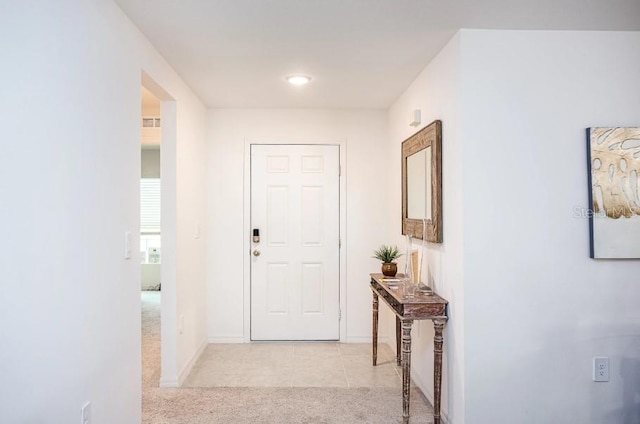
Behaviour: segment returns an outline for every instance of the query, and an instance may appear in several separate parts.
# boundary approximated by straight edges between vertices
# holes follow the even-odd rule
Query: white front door
[[[251,340],[339,340],[339,145],[251,145],[251,228],[259,231],[260,241],[251,243]]]

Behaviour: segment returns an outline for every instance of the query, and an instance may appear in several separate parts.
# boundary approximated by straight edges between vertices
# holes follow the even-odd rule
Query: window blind
[[[141,220],[140,225],[140,230],[141,234],[160,234],[160,230],[161,218],[160,214],[161,208],[161,189],[160,178],[142,178],[140,181],[140,216]]]

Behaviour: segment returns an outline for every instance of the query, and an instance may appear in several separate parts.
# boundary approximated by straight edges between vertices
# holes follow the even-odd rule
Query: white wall
[[[640,32],[565,32],[463,31],[462,36],[462,125],[464,181],[465,369],[466,415],[468,423],[507,422],[530,423],[557,422],[590,423],[637,423],[640,391],[640,261],[589,260],[588,221],[575,212],[588,208],[585,128],[592,126],[640,126]],[[611,382],[592,383],[592,358],[598,354],[611,357]]]
[[[0,236],[3,242],[0,252],[0,338],[4,347],[0,351],[0,422],[78,422],[82,403],[91,400],[93,423],[140,423],[140,261],[135,247],[132,260],[123,260],[124,231],[138,235],[138,183],[140,175],[140,77],[143,68],[175,98],[177,111],[176,174],[178,183],[174,190],[182,203],[177,212],[176,240],[183,257],[177,258],[176,278],[183,287],[176,309],[185,313],[185,332],[178,340],[176,369],[180,368],[197,341],[205,338],[204,325],[195,325],[191,319],[204,321],[204,262],[202,240],[194,241],[190,227],[197,214],[204,221],[204,207],[195,198],[198,191],[204,199],[204,166],[199,161],[204,139],[204,107],[111,0],[4,2],[0,8],[0,48],[3,60],[0,76],[4,86],[0,101]]]
[[[449,321],[445,327],[442,411],[451,422],[464,422],[464,315],[463,256],[462,142],[460,135],[460,38],[457,34],[433,60],[389,110],[390,142],[387,149],[388,163],[386,170],[392,189],[387,203],[392,222],[389,238],[405,252],[407,244],[401,232],[401,142],[437,118],[443,121],[443,244],[429,244],[424,254],[423,281],[427,281],[427,272],[431,275],[432,285],[437,293],[449,300]],[[431,321],[415,321],[412,332],[412,377],[429,399],[433,399],[433,326]],[[395,331],[395,319],[386,307],[381,307],[381,321],[389,335]],[[409,126],[415,109],[421,109],[422,121],[418,128]],[[422,251],[422,240],[414,240],[413,247]],[[405,256],[399,262],[399,269],[404,270]]]
[[[379,271],[379,264],[371,257],[373,249],[386,240],[391,220],[385,202],[388,197],[388,179],[386,170],[393,160],[386,157],[387,128],[385,112],[372,110],[255,110],[214,109],[209,111],[209,151],[208,155],[209,179],[208,211],[210,220],[208,258],[209,316],[208,328],[210,341],[243,341],[244,311],[243,276],[244,240],[250,235],[243,228],[245,140],[267,139],[276,141],[323,142],[346,140],[346,165],[343,169],[343,176],[346,180],[347,221],[346,238],[343,243],[347,258],[346,296],[347,310],[343,312],[343,319],[347,319],[345,341],[365,341],[371,338],[371,295],[369,287],[369,273]]]
[[[176,200],[177,228],[176,296],[177,304],[176,314],[177,332],[177,359],[176,363],[179,383],[183,382],[202,349],[207,345],[207,307],[206,300],[207,286],[206,243],[207,217],[206,213],[207,197],[206,131],[207,113],[198,100],[193,98],[191,102],[177,102],[177,113],[176,180],[177,191]],[[171,373],[163,373],[162,379],[165,385],[174,385],[170,383]]]
[[[443,120],[443,172],[444,244],[427,248],[427,258],[436,290],[449,300],[450,320],[446,327],[443,411],[451,423],[520,422],[633,422],[637,415],[640,380],[640,315],[636,300],[640,294],[638,261],[595,261],[588,258],[588,228],[586,216],[579,213],[588,208],[585,128],[591,126],[638,126],[640,115],[640,33],[587,32],[476,31],[464,29],[435,58],[389,110],[390,148],[392,185],[400,184],[400,143],[415,131],[408,124],[413,109],[422,109],[423,126],[435,119]],[[431,323],[425,322],[413,326],[413,377],[430,398],[432,390]],[[611,357],[611,382],[597,384],[591,381],[592,357],[599,355]],[[390,200],[391,216],[400,215],[400,191]],[[383,320],[390,334],[393,329],[393,317],[388,313]],[[390,233],[404,248],[398,225]]]
[[[154,148],[142,148],[141,153],[141,178],[161,178],[161,173],[160,162],[161,150],[159,146]]]

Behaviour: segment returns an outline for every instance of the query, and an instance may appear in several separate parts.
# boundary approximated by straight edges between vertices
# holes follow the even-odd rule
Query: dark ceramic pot
[[[396,275],[397,271],[397,264],[395,263],[383,263],[382,266],[382,271],[383,275],[390,277],[394,277]]]

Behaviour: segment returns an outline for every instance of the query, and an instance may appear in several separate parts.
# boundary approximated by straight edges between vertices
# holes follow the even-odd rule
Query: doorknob
[[[261,252],[260,251],[256,249],[256,250],[253,251],[253,255],[257,257],[260,256]]]

